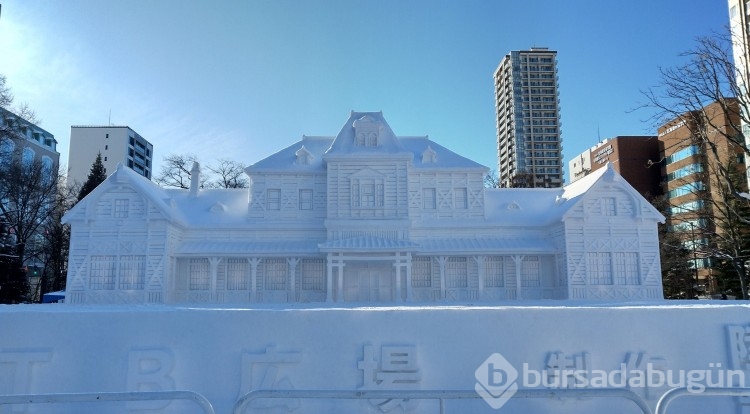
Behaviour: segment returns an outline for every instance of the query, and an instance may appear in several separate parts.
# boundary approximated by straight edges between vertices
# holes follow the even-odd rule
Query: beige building
[[[153,145],[128,126],[71,126],[71,132],[69,157],[68,166],[68,181],[82,183],[86,181],[92,165],[97,155],[101,153],[104,166],[109,174],[114,172],[118,163],[125,165],[150,180],[152,173]]]
[[[583,152],[569,161],[570,182],[574,182],[601,168],[605,167],[608,163],[612,163],[614,169],[633,186],[636,190],[647,198],[661,194],[660,182],[661,178],[661,172],[658,164],[659,156],[659,143],[656,136],[618,136],[603,141]]]

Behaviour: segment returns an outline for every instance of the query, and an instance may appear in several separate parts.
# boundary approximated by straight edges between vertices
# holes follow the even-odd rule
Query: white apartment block
[[[561,187],[563,183],[563,166],[556,52],[545,48],[533,48],[525,51],[511,51],[501,62],[494,74],[495,97],[497,124],[498,177],[501,187]]]
[[[98,153],[101,153],[103,163],[108,175],[114,172],[119,162],[151,180],[152,171],[153,145],[128,126],[72,126],[71,131],[69,159],[68,164],[68,183],[78,182],[82,184],[86,181],[92,165]]]

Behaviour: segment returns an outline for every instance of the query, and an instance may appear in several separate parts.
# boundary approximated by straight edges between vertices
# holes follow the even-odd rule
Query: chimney
[[[200,184],[200,167],[198,162],[194,160],[190,173],[191,173],[190,180],[190,197],[197,197]]]

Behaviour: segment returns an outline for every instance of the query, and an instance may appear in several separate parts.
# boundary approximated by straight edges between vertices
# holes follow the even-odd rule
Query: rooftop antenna
[[[109,110],[108,125],[108,126],[112,126],[111,119],[111,107]]]
[[[598,122],[597,124],[597,134],[598,142],[601,143],[602,143],[600,132],[600,126]]]

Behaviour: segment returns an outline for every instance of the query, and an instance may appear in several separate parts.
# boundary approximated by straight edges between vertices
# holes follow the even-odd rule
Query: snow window
[[[115,286],[116,272],[116,256],[109,255],[107,256],[91,256],[90,263],[90,272],[89,277],[90,289],[95,290],[113,290]]]
[[[615,216],[617,212],[616,209],[616,199],[613,197],[606,197],[604,198],[603,199],[603,214],[606,216]]]
[[[420,288],[426,287],[427,288],[431,287],[432,263],[431,257],[414,257],[412,260],[412,286]]]
[[[268,290],[287,290],[287,263],[285,259],[267,259],[265,262],[265,288]]]
[[[429,209],[433,210],[436,209],[436,188],[423,188],[423,203],[424,209]]]
[[[248,264],[247,260],[239,258],[231,258],[226,260],[226,290],[248,290],[249,286],[247,275],[248,273]]]
[[[373,147],[378,145],[378,132],[358,132],[356,138],[356,143],[358,146]]]
[[[616,281],[618,285],[636,285],[640,284],[638,268],[638,254],[634,252],[615,252],[615,274],[617,278]]]
[[[361,185],[361,198],[362,202],[361,203],[362,207],[375,207],[375,183],[367,183]]]
[[[127,255],[119,257],[119,277],[118,290],[143,290],[145,283],[145,256],[141,255]]]
[[[485,268],[484,281],[485,287],[491,288],[496,287],[504,287],[503,261],[503,257],[499,256],[493,256],[485,258]]]
[[[114,204],[113,217],[118,218],[127,218],[129,213],[129,199],[115,199]]]
[[[612,285],[612,278],[611,257],[611,253],[601,253],[591,252],[587,254],[588,261],[587,266],[588,264],[589,283],[596,285]]]
[[[313,210],[313,190],[309,189],[299,189],[299,210]]]
[[[380,208],[384,206],[384,185],[382,179],[352,179],[352,189],[351,193],[352,201],[352,207],[359,208]]]
[[[449,257],[446,265],[447,287],[450,288],[466,288],[468,285],[468,278],[467,257]]]
[[[208,259],[190,259],[189,266],[189,290],[201,290],[205,291],[209,290],[210,284],[210,272]]]
[[[267,198],[266,202],[267,206],[267,210],[280,210],[281,198],[281,189],[267,189]]]
[[[522,262],[521,275],[521,287],[540,287],[540,268],[539,257],[535,256],[525,257]]]
[[[325,272],[325,260],[321,259],[304,259],[301,263],[301,289],[311,291],[326,291]]]
[[[468,205],[467,188],[454,188],[454,202],[455,208],[460,209],[467,209]]]

